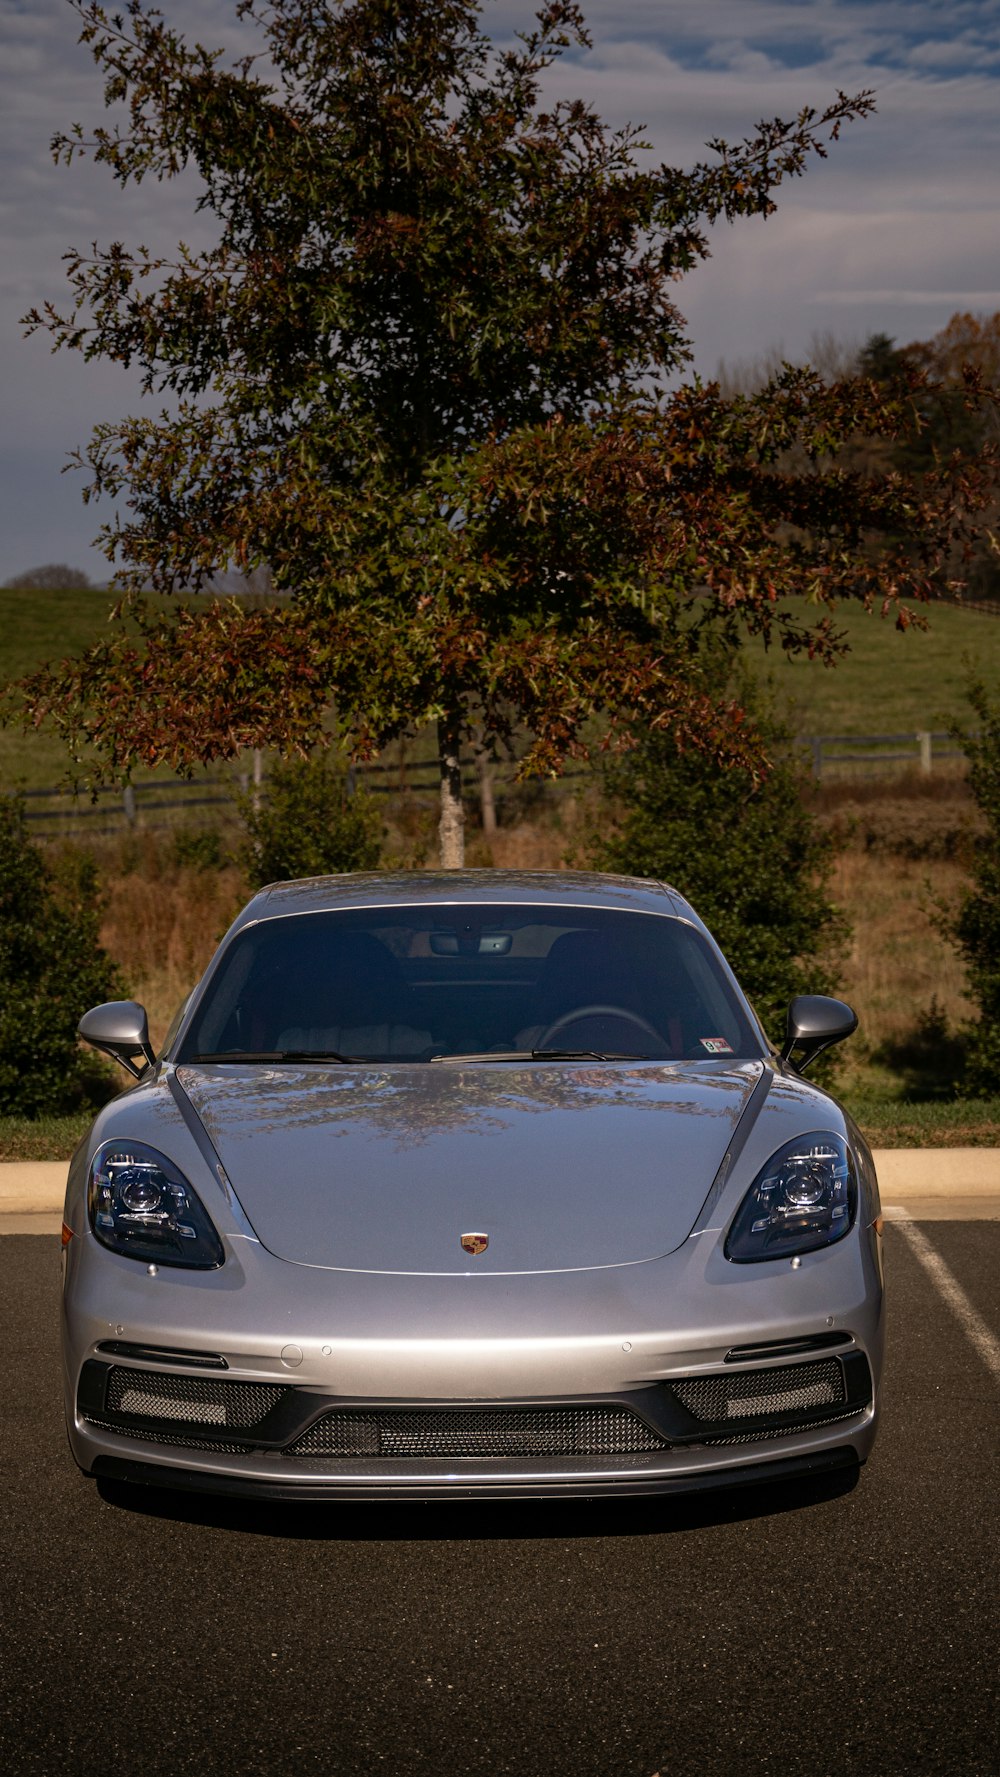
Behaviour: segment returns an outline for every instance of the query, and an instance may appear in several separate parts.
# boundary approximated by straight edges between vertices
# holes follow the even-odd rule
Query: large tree
[[[957,312],[942,331],[928,341],[913,342],[901,347],[883,333],[870,338],[860,356],[860,370],[885,388],[910,389],[920,420],[893,441],[881,441],[880,460],[907,475],[918,476],[955,458],[968,462],[981,454],[985,473],[982,478],[982,522],[970,548],[955,547],[951,569],[967,597],[997,597],[1000,575],[993,540],[1000,518],[1000,480],[997,475],[996,445],[1000,434],[1000,408],[993,402],[969,402],[967,390],[970,377],[984,390],[1000,396],[1000,312],[986,317]],[[993,465],[993,485],[988,487],[988,463]]]
[[[336,721],[347,749],[362,758],[414,725],[436,721],[442,774],[441,861],[462,862],[459,744],[471,723],[487,740],[528,731],[523,771],[556,771],[598,725],[605,737],[623,717],[744,764],[755,740],[733,700],[710,695],[688,669],[707,632],[757,631],[832,659],[839,645],[831,610],[839,595],[886,601],[933,591],[946,551],[977,500],[974,466],[913,476],[849,474],[836,465],[843,441],[904,431],[916,413],[911,389],[782,368],[760,392],[726,401],[715,387],[665,388],[690,357],[675,281],[707,254],[710,224],[772,211],[775,190],[872,103],[839,95],[823,113],[763,123],[741,143],[710,142],[710,159],[686,171],[651,163],[638,130],[612,131],[581,102],[545,107],[541,90],[552,59],[589,42],[574,0],[550,0],[512,48],[493,46],[470,0],[243,0],[237,12],[259,32],[259,52],[237,62],[181,38],[139,0],[117,18],[92,0],[73,0],[118,121],[55,138],[58,158],[90,154],[122,184],[197,172],[200,209],[216,220],[214,244],[167,259],[119,244],[68,255],[72,306],[28,317],[58,344],[136,367],[144,389],[171,395],[169,412],[100,427],[81,458],[91,472],[88,493],[125,501],[102,540],[133,605],[133,623],[83,659],[36,677],[26,690],[29,720],[55,719],[75,748],[92,742],[111,771],[167,759],[179,769],[260,744],[307,751]],[[137,594],[196,588],[226,566],[250,573],[264,563],[274,578],[271,603],[141,608]],[[812,621],[780,605],[788,591],[811,595]]]

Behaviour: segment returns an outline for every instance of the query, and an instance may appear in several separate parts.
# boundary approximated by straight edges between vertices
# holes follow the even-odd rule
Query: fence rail
[[[187,779],[160,777],[80,794],[57,786],[23,791],[27,819],[31,825],[63,832],[113,830],[141,825],[170,824],[161,817],[182,811],[204,821],[203,810],[215,809],[227,819],[236,819],[235,792],[267,794],[266,772],[258,755],[252,771]],[[928,776],[945,761],[959,757],[962,750],[948,733],[927,730],[904,733],[802,737],[796,744],[809,755],[813,777],[886,775],[908,767]],[[428,804],[436,800],[438,781],[437,763],[431,762],[373,762],[353,767],[349,777],[371,794]],[[553,794],[571,793],[580,780],[593,774],[576,766],[546,787]],[[480,793],[480,776],[475,760],[463,762],[463,789],[471,799]],[[500,802],[513,783],[513,767],[493,769],[493,793]]]
[[[819,779],[826,775],[828,767],[846,766],[867,768],[867,775],[875,775],[885,768],[894,769],[901,765],[919,768],[921,775],[931,775],[937,762],[961,756],[962,748],[948,732],[923,730],[904,733],[869,735],[835,735],[800,738],[797,744],[811,753],[813,776]]]

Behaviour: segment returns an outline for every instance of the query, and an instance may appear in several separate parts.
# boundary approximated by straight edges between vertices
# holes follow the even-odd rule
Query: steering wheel
[[[575,1023],[591,1017],[613,1017],[625,1021],[645,1036],[653,1039],[658,1048],[663,1046],[663,1036],[647,1021],[639,1015],[622,1007],[608,1004],[589,1004],[574,1009],[558,1018],[535,1040],[533,1047],[540,1049],[560,1046],[554,1041],[557,1036]]]

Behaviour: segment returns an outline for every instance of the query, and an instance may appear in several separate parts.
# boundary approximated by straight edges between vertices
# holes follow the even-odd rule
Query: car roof
[[[462,905],[487,903],[602,908],[681,917],[702,929],[702,923],[679,894],[666,884],[647,879],[577,871],[527,871],[482,869],[414,872],[379,872],[333,875],[271,884],[259,891],[237,917],[231,930],[275,918],[343,909],[428,903]]]

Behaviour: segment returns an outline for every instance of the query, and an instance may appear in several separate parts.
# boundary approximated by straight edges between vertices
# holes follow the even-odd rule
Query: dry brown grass
[[[479,839],[469,847],[469,860],[473,867],[490,866],[511,870],[559,870],[566,867],[567,838],[564,832],[525,821],[509,828],[499,829],[489,842]]]
[[[246,880],[235,866],[204,870],[172,862],[168,838],[147,832],[137,842],[109,843],[100,855],[105,906],[101,941],[119,966],[128,992],[146,1005],[154,1047],[161,1042],[175,1010],[205,968],[226,928],[247,897]]]
[[[562,870],[583,864],[582,855],[588,835],[596,823],[597,792],[592,791],[579,795],[567,795],[542,806],[536,815],[522,818],[500,828],[488,842],[477,832],[467,848],[470,867],[493,867],[514,870]]]
[[[904,1040],[935,1006],[953,1028],[975,1012],[965,993],[962,967],[954,950],[935,922],[937,906],[954,907],[968,878],[963,865],[936,857],[919,863],[850,848],[836,856],[831,886],[833,896],[852,921],[852,937],[843,961],[842,992],[860,1015],[859,1039],[846,1047],[839,1079],[845,1090],[871,1072],[870,1056],[884,1044]]]
[[[977,839],[985,829],[984,819],[970,796],[964,774],[923,778],[913,773],[889,783],[884,779],[851,785],[841,782],[825,783],[811,794],[810,801],[840,850],[861,850],[882,857],[897,857],[911,860],[950,859],[967,866],[971,863]]]

